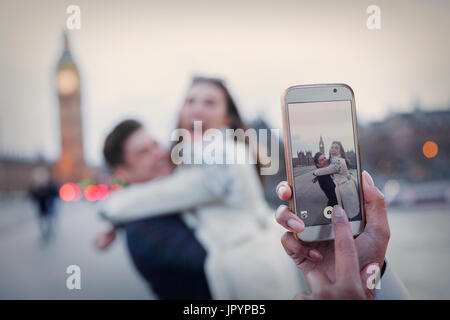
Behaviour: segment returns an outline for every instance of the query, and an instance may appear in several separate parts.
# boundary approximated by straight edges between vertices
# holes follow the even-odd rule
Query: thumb
[[[276,188],[276,192],[279,198],[279,199],[287,201],[288,200],[292,197],[292,192],[291,188],[287,182],[285,181],[283,181],[279,183]]]
[[[363,287],[364,290],[368,299],[374,299],[375,289],[379,284],[381,272],[381,266],[377,263],[372,263],[367,265],[363,268],[363,269],[360,274]]]
[[[94,241],[94,245],[97,249],[102,250],[104,250],[108,248],[114,241],[116,237],[115,232],[111,231],[110,231],[98,235],[95,239]]]
[[[385,208],[385,201],[383,193],[376,187],[372,178],[368,172],[363,170],[362,177],[365,204],[377,205],[378,206],[384,206]]]
[[[369,226],[378,226],[383,229],[389,228],[388,225],[387,212],[385,199],[383,193],[375,186],[373,181],[371,177],[367,171],[364,171],[362,175],[363,184],[364,202],[364,206],[366,217],[366,221]]]

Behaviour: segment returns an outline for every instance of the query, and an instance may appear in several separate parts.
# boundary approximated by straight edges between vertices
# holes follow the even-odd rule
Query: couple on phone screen
[[[322,190],[328,198],[327,206],[339,205],[343,208],[350,219],[360,218],[360,204],[358,186],[357,180],[352,175],[350,172],[350,162],[345,152],[341,142],[337,141],[333,141],[330,148],[330,155],[328,160],[326,156],[320,152],[316,153],[314,157],[314,162],[317,169],[313,171],[313,181],[314,183],[318,181]]]

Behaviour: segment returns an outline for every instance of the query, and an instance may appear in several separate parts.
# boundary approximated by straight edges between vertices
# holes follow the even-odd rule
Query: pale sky
[[[323,139],[325,152],[327,157],[332,141],[341,141],[345,151],[355,150],[354,143],[352,120],[351,107],[350,101],[334,101],[332,102],[299,103],[289,104],[289,115],[291,135],[291,151],[293,156],[296,156],[297,151],[312,151],[312,155],[319,151],[319,147],[320,135]]]
[[[392,111],[405,111],[413,108],[414,101],[418,101],[426,108],[450,106],[449,82],[450,78],[450,1],[443,0],[365,1],[212,1],[80,1],[45,0],[39,1],[2,0],[0,4],[0,153],[13,152],[30,158],[40,152],[52,161],[59,156],[57,99],[54,84],[54,70],[62,48],[61,34],[67,18],[66,7],[72,3],[81,7],[81,29],[70,31],[72,49],[82,77],[82,88],[85,148],[87,162],[101,164],[101,146],[107,132],[118,120],[132,116],[144,121],[156,137],[166,144],[191,74],[202,74],[225,77],[244,117],[248,120],[261,113],[275,127],[281,127],[280,96],[286,87],[296,84],[346,82],[354,89],[359,119],[368,121],[381,118]],[[381,30],[368,30],[366,7],[376,3],[381,9]]]

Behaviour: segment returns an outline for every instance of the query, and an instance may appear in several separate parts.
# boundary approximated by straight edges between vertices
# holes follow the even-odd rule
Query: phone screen
[[[297,214],[304,222],[306,226],[331,224],[331,213],[334,205],[340,205],[346,213],[350,221],[362,220],[359,186],[359,171],[357,157],[357,147],[354,129],[354,122],[351,101],[328,101],[324,102],[288,103],[288,119],[290,132],[291,164],[293,184],[295,208]]]

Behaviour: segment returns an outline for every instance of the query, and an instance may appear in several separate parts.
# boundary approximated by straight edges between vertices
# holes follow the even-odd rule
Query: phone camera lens
[[[337,91],[336,87],[335,89],[334,87],[333,92],[336,93]]]

